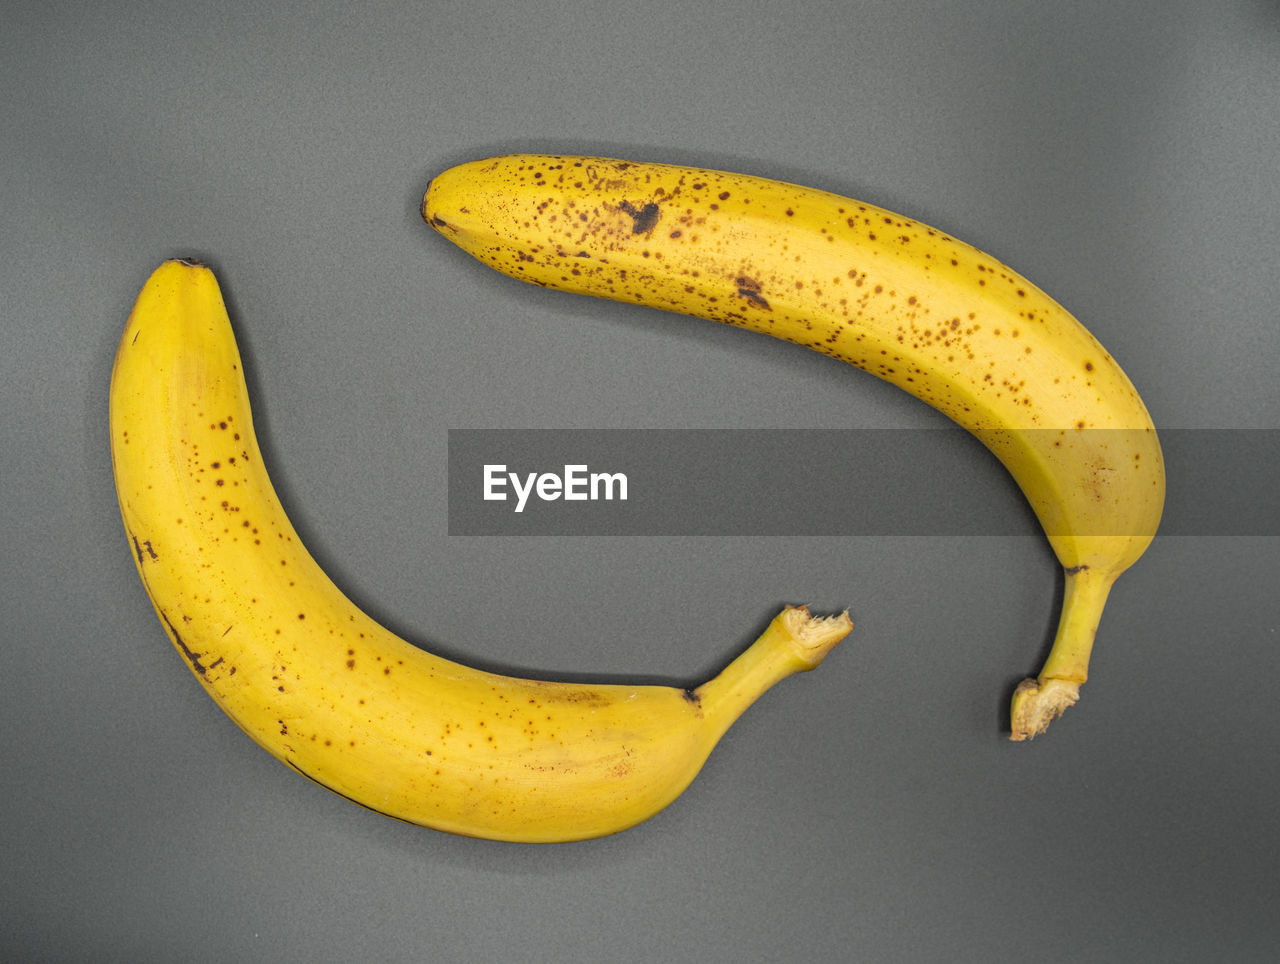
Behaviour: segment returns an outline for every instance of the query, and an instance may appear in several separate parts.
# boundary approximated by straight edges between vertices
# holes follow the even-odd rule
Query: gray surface
[[[576,150],[740,169],[857,195],[935,224],[1013,264],[1077,313],[1127,369],[1164,427],[1279,427],[1280,7],[1275,2],[887,3],[372,3],[77,4],[8,2],[0,16],[0,276],[4,507],[0,948],[18,960],[480,960],[1257,961],[1275,952],[1280,752],[1273,689],[1280,663],[1276,538],[1161,538],[1114,592],[1082,703],[1042,741],[1011,746],[1001,731],[1010,687],[1042,658],[1060,588],[1048,547],[1038,538],[448,538],[445,526],[445,449],[448,428],[935,426],[935,414],[904,394],[814,354],[718,326],[534,290],[486,272],[419,224],[416,204],[431,173],[466,158],[513,150]],[[313,551],[362,604],[411,638],[488,667],[692,682],[716,670],[784,600],[853,607],[857,630],[819,671],[775,689],[733,729],[688,793],[647,825],[603,841],[538,849],[460,839],[383,820],[309,785],[254,747],[207,699],[164,638],[134,573],[117,515],[108,463],[105,390],[115,341],[138,287],[160,259],[186,253],[212,261],[231,300],[273,475]]]

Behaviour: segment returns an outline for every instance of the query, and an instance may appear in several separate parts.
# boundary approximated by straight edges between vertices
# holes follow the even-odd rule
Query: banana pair
[[[144,586],[170,639],[208,693],[260,746],[305,776],[372,810],[450,832],[506,840],[544,842],[594,837],[625,829],[661,810],[687,786],[724,732],[764,691],[785,677],[814,667],[851,629],[847,613],[823,618],[789,607],[723,672],[698,688],[548,683],[489,674],[437,657],[394,636],[350,603],[309,555],[276,498],[256,441],[240,357],[217,282],[208,267],[178,260],[162,263],[142,289],[119,343],[110,388],[111,453],[128,542]],[[1065,594],[1057,633],[1042,671],[1014,691],[1011,737],[1029,739],[1076,701],[1109,588],[1151,543],[1163,508],[1164,468],[1156,432],[1133,384],[1091,334],[1052,299],[997,260],[924,224],[848,198],[766,179],[697,169],[599,158],[516,155],[463,164],[433,179],[421,207],[426,223],[491,267],[527,282],[722,321],[816,349],[892,382],[943,412],[983,441],[1008,469],[1030,501],[1065,572]]]

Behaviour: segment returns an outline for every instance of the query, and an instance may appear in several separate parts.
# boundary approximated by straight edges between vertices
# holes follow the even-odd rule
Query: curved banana
[[[433,178],[423,199],[422,216],[438,232],[496,270],[534,284],[665,309],[741,326],[818,350],[892,382],[943,412],[983,441],[1010,471],[1033,507],[1065,572],[1065,598],[1056,635],[1040,675],[1017,686],[1011,706],[1012,739],[1032,738],[1077,700],[1106,598],[1116,577],[1138,559],[1155,535],[1164,501],[1164,466],[1156,432],[1138,393],[1112,357],[1080,323],[1041,290],[985,253],[907,217],[830,193],[756,177],[678,166],[576,156],[510,155],[461,164]]]
[[[689,784],[722,734],[754,700],[781,678],[815,667],[851,628],[847,614],[817,619],[802,608],[786,608],[724,672],[695,690],[661,686],[583,685],[516,679],[480,671],[434,656],[394,636],[346,599],[306,551],[276,498],[256,441],[240,358],[217,282],[208,267],[170,260],[156,269],[137,299],[118,348],[110,385],[111,452],[120,507],[136,567],[167,633],[201,684],[225,712],[269,753],[332,791],[386,815],[460,834],[515,841],[546,842],[594,837],[625,829],[662,809]]]

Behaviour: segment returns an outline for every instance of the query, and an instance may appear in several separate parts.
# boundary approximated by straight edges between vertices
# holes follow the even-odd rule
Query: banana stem
[[[1117,575],[1114,571],[1082,566],[1066,570],[1063,606],[1054,642],[1038,677],[1022,681],[1014,691],[1011,709],[1012,740],[1019,741],[1030,739],[1046,730],[1049,724],[1077,701],[1080,687],[1087,679],[1089,662],[1097,630],[1109,593]]]
[[[774,618],[760,637],[718,675],[692,692],[691,697],[697,701],[706,719],[714,724],[718,733],[723,733],[753,703],[766,691],[786,677],[815,668],[853,627],[847,612],[827,617],[814,617],[803,607],[788,607]]]

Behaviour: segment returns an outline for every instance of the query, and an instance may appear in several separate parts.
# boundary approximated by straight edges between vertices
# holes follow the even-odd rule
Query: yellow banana
[[[982,440],[1012,473],[1037,515],[1065,572],[1065,596],[1056,636],[1039,676],[1017,686],[1011,706],[1012,739],[1032,738],[1078,699],[1104,604],[1115,578],[1138,559],[1154,536],[1164,504],[1164,469],[1160,446],[1148,412],[1131,382],[1095,338],[1057,302],[995,258],[913,219],[831,193],[746,175],[660,164],[575,156],[510,155],[461,164],[433,178],[423,199],[422,216],[439,233],[498,271],[537,285],[646,305],[748,328],[818,350],[886,379],[940,410]]]
[[[111,453],[119,501],[130,548],[143,583],[171,641],[216,703],[263,748],[300,773],[354,802],[403,820],[465,835],[545,843],[592,837],[623,830],[662,809],[687,787],[722,734],[749,705],[778,680],[816,666],[850,629],[847,613],[822,619],[788,606],[757,640],[715,678],[695,689],[648,685],[585,685],[517,679],[479,671],[430,654],[396,637],[348,601],[303,547],[273,490],[255,436],[240,357],[216,278],[204,265],[175,260],[163,263],[142,288],[119,344],[110,384]]]

